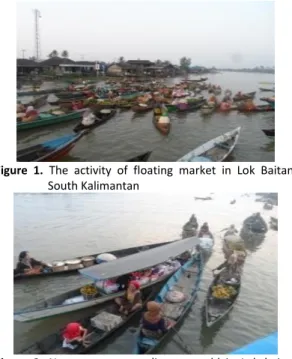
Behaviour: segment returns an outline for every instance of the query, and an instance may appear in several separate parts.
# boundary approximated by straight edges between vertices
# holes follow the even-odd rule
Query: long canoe
[[[97,118],[96,117],[95,121],[92,125],[86,126],[82,124],[82,121],[78,124],[76,126],[73,130],[75,133],[86,130],[91,130],[98,127],[102,125],[108,121],[113,117],[115,116],[116,112],[116,110],[112,109],[109,109],[105,110],[97,111],[94,113]]]
[[[114,300],[109,301],[98,313],[94,310],[91,314],[81,318],[77,322],[88,330],[87,338],[89,345],[87,346],[79,345],[73,349],[65,348],[62,347],[63,341],[63,333],[66,328],[63,328],[21,351],[21,354],[27,355],[32,354],[36,355],[39,354],[84,354],[88,353],[120,329],[130,322],[132,318],[138,314],[154,294],[153,288],[146,288],[142,293],[142,308],[131,313],[127,317],[119,312],[118,307]],[[99,321],[97,325],[93,324],[97,321]]]
[[[64,91],[64,88],[54,88],[52,89],[47,89],[35,91],[31,90],[32,91],[18,91],[17,93],[17,97],[22,96],[35,96],[39,95],[55,93],[59,93]]]
[[[262,131],[266,136],[271,137],[275,137],[275,129],[262,129]]]
[[[217,323],[227,316],[227,315],[231,310],[234,306],[239,294],[241,286],[241,281],[232,286],[236,289],[236,294],[229,299],[223,300],[218,300],[212,296],[213,287],[218,284],[219,276],[218,274],[213,280],[210,286],[209,286],[205,303],[205,313],[206,327],[210,327]]]
[[[82,259],[85,258],[96,257],[105,252],[102,252],[89,255],[76,257],[76,259],[80,260],[81,262],[78,268],[73,269],[69,269],[65,262],[68,260],[55,260],[51,262],[54,263],[60,262],[65,263],[64,270],[60,271],[53,271],[53,265],[49,263],[49,268],[44,272],[37,273],[31,274],[14,274],[14,280],[27,279],[43,277],[52,276],[57,276],[78,273],[78,270],[84,268],[84,266],[82,263]],[[106,251],[112,254],[118,258],[123,257],[149,249],[158,247],[172,242],[160,242],[158,243],[150,244],[132,247],[124,249],[115,250],[111,251]]]
[[[149,277],[145,277],[141,284],[142,289],[161,283],[170,277],[177,269],[173,264],[167,262],[170,258],[174,258],[199,243],[196,237],[186,239],[172,242],[162,246],[137,253],[108,262],[86,268],[80,270],[80,273],[91,280],[99,291],[94,297],[85,299],[81,294],[81,287],[38,302],[25,308],[18,310],[14,313],[14,320],[22,322],[28,322],[80,310],[94,306],[98,306],[123,295],[125,290],[118,290],[116,285],[108,287],[107,280],[119,277],[148,268],[152,268],[164,264],[164,271],[158,275]]]
[[[275,111],[275,107],[270,105],[259,105],[254,108],[250,109],[245,108],[245,106],[240,107],[240,106],[237,108],[239,112],[249,113],[266,112],[273,112]]]
[[[233,101],[242,101],[250,99],[253,99],[255,96],[256,92],[249,92],[251,93],[246,93],[239,95],[235,95],[235,98],[234,96]]]
[[[211,140],[191,151],[178,160],[177,162],[221,162],[227,159],[228,157],[233,151],[238,141],[241,127],[237,128]]]
[[[275,92],[275,89],[263,88],[259,88],[260,91],[265,92]]]
[[[75,134],[63,136],[53,140],[47,141],[43,143],[36,145],[31,146],[27,148],[17,151],[17,162],[49,162],[58,161],[68,154],[87,131],[86,130],[76,135]]]
[[[48,126],[62,123],[74,120],[80,119],[85,109],[75,111],[65,114],[56,115],[52,113],[41,113],[38,117],[38,118],[30,122],[18,122],[17,125],[17,132]]]
[[[163,316],[171,326],[167,332],[159,339],[148,337],[140,330],[138,334],[133,352],[133,354],[148,354],[156,352],[160,346],[168,340],[170,336],[175,333],[188,313],[196,299],[202,277],[203,269],[203,262],[201,254],[198,254],[194,256],[177,271],[168,281],[163,287],[154,300],[162,305]],[[184,294],[185,298],[182,302],[176,303],[169,302],[167,299],[168,294],[173,291],[178,291]]]

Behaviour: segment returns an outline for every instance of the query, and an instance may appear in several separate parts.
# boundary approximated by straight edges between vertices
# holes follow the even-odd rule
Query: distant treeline
[[[273,68],[267,68],[255,67],[257,68],[247,69],[249,68],[237,69],[220,69],[220,71],[238,72],[253,73],[266,73],[273,74],[275,73],[275,69]]]

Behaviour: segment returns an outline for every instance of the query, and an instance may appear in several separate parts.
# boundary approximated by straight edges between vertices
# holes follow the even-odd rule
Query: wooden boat
[[[205,303],[205,314],[206,326],[209,328],[224,318],[231,310],[234,306],[239,294],[241,285],[241,280],[235,284],[231,285],[237,290],[235,295],[229,299],[224,300],[213,297],[212,294],[213,287],[217,285],[219,282],[220,275],[217,275],[213,280],[210,286],[209,286]],[[226,284],[229,285],[231,284]]]
[[[85,109],[81,109],[81,110],[74,111],[67,113],[65,113],[61,111],[54,111],[50,113],[49,112],[45,113],[40,113],[38,117],[34,120],[30,122],[18,122],[17,125],[17,132],[33,129],[41,127],[53,125],[70,121],[80,119]]]
[[[35,91],[36,90],[28,91],[17,91],[17,97],[22,96],[35,96],[47,94],[54,93],[59,93],[64,91],[64,88],[55,88],[51,89],[47,89]]]
[[[178,162],[221,162],[227,159],[234,149],[238,141],[241,127],[236,128],[236,129],[226,133],[211,140],[191,151],[177,161]]]
[[[171,123],[159,123],[159,120],[162,115],[162,110],[159,108],[155,108],[154,110],[153,119],[153,123],[155,127],[160,133],[164,135],[168,135],[170,131],[171,127]],[[160,110],[160,114],[159,112],[158,110]]]
[[[260,91],[265,92],[275,92],[275,89],[263,88],[259,88]]]
[[[146,152],[140,155],[134,157],[127,161],[125,162],[147,162],[152,153],[152,151],[147,151],[149,152]]]
[[[93,258],[93,263],[90,265],[96,265],[95,258],[104,252],[93,254],[74,258],[80,261],[79,267],[71,269],[67,264],[66,266],[66,260],[53,260],[51,265],[50,263],[44,272],[29,274],[14,274],[14,280],[28,279],[51,276],[71,275],[75,273],[77,274],[78,270],[89,266],[88,259]],[[139,252],[158,247],[171,243],[172,242],[160,242],[158,243],[150,244],[133,247],[128,247],[130,248],[108,251],[113,255],[119,258],[134,254]],[[64,263],[63,269],[58,268],[54,272],[54,263],[60,263]]]
[[[202,101],[197,101],[188,103],[186,108],[179,106],[181,105],[177,105],[177,112],[188,112],[195,111],[201,108],[207,102],[204,100],[200,100]]]
[[[38,109],[43,106],[46,105],[47,101],[47,96],[45,95],[46,96],[41,96],[36,98],[28,103],[24,103],[24,104],[27,108],[27,106],[32,106],[36,109]]]
[[[142,308],[131,313],[127,317],[119,312],[118,307],[114,300],[109,301],[102,310],[98,311],[94,310],[91,314],[81,318],[77,322],[81,324],[83,328],[88,330],[87,338],[90,343],[88,346],[79,345],[74,349],[64,348],[62,347],[63,341],[63,336],[64,328],[35,343],[19,353],[24,355],[35,354],[33,355],[44,354],[84,354],[88,353],[117,331],[123,327],[132,320],[132,318],[142,311],[142,309],[146,303],[150,300],[153,295],[153,288],[147,288],[142,291]]]
[[[262,129],[262,130],[266,136],[271,137],[275,137],[275,129]]]
[[[17,162],[49,162],[58,161],[68,154],[73,148],[76,144],[84,135],[87,131],[86,130],[76,135],[75,134],[63,136],[53,140],[50,140],[40,144],[31,146],[27,148],[17,151]]]
[[[212,106],[206,105],[204,105],[202,106],[200,111],[202,115],[209,115],[213,113],[216,109],[216,105]]]
[[[155,339],[151,337],[147,337],[140,331],[136,339],[135,348],[134,346],[133,354],[147,354],[154,353],[158,348],[160,346],[168,340],[170,336],[174,334],[188,313],[196,299],[202,277],[203,269],[203,262],[201,254],[195,255],[174,274],[163,287],[154,300],[162,305],[163,317],[172,325],[168,332],[158,339]],[[171,302],[168,300],[168,296],[171,291],[178,291],[184,294],[185,298],[182,302],[176,303]]]
[[[137,105],[132,106],[132,108],[131,108],[133,112],[139,113],[146,112],[153,110],[153,105],[139,104]]]
[[[62,100],[65,99],[73,98],[78,99],[82,98],[87,95],[86,94],[84,91],[62,91],[64,92],[59,92],[57,96]]]
[[[102,125],[108,121],[116,114],[116,110],[112,109],[105,109],[98,111],[94,112],[94,113],[97,118],[93,124],[89,126],[85,126],[82,124],[82,120],[73,130],[76,134],[77,133],[84,130],[91,130]]]
[[[27,322],[63,314],[99,305],[107,302],[123,295],[125,291],[114,291],[106,286],[106,279],[115,278],[144,269],[153,267],[158,265],[164,263],[166,270],[158,277],[145,278],[146,281],[141,283],[142,289],[158,284],[169,278],[176,269],[171,265],[166,264],[169,258],[174,258],[199,243],[197,238],[193,237],[187,239],[174,241],[168,244],[130,255],[111,261],[79,270],[80,273],[94,282],[98,290],[97,295],[86,300],[79,294],[82,288],[78,288],[48,299],[43,300],[35,304],[14,312],[14,320],[22,322]]]
[[[242,101],[250,99],[254,99],[256,92],[249,92],[251,93],[246,93],[241,95],[241,96],[236,95],[233,99],[233,101]]]
[[[259,105],[252,109],[246,109],[245,106],[239,106],[238,109],[239,112],[251,113],[260,112],[273,112],[275,111],[275,107],[270,105]]]

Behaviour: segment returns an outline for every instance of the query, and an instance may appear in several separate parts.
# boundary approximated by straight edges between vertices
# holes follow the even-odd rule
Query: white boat
[[[211,140],[191,151],[178,160],[177,162],[221,162],[225,160],[231,154],[235,147],[238,141],[240,133],[241,127],[237,128]]]
[[[94,281],[99,293],[91,299],[85,299],[81,294],[81,287],[40,302],[18,311],[14,312],[14,320],[22,322],[27,322],[63,314],[87,308],[101,304],[123,295],[125,291],[119,291],[115,288],[116,292],[112,293],[113,288],[108,288],[104,285],[107,279],[115,278],[144,269],[160,265],[165,263],[165,268],[159,276],[148,278],[147,282],[141,282],[141,289],[149,287],[166,280],[177,269],[171,264],[166,263],[170,258],[174,258],[198,244],[199,240],[195,236],[187,239],[175,241],[165,245],[134,254],[105,263],[100,264],[79,270],[80,274]]]

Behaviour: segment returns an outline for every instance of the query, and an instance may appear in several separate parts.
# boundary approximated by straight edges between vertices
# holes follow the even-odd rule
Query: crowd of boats
[[[200,228],[194,213],[183,227],[182,239],[174,241],[141,246],[67,260],[47,263],[31,258],[27,252],[21,252],[14,274],[15,284],[20,281],[50,276],[65,276],[74,271],[89,279],[91,283],[81,287],[42,301],[14,312],[14,321],[29,322],[88,308],[92,308],[92,314],[80,315],[80,320],[68,324],[54,333],[22,350],[21,354],[82,354],[91,352],[115,332],[126,327],[135,316],[141,317],[141,323],[133,345],[133,354],[145,354],[157,352],[160,346],[174,335],[179,335],[176,330],[195,303],[196,298],[200,292],[200,286],[206,263],[212,254],[215,239],[206,222]],[[256,240],[257,236],[264,236],[268,230],[268,226],[260,214],[256,213],[244,220],[240,232],[233,225],[222,230],[222,248],[225,262],[213,270],[213,279],[207,292],[205,303],[205,321],[207,327],[212,327],[226,317],[236,303],[242,283],[242,274],[247,253],[246,244]]]
[[[26,162],[45,161],[58,161],[68,154],[75,145],[84,135],[109,121],[120,111],[132,111],[138,114],[153,112],[153,124],[155,129],[159,131],[162,136],[167,136],[171,131],[172,113],[182,113],[200,111],[202,116],[210,116],[216,112],[227,112],[236,111],[246,113],[271,112],[275,111],[275,97],[262,97],[261,100],[266,102],[266,106],[253,103],[256,92],[246,93],[239,92],[233,95],[229,88],[224,91],[221,87],[207,83],[207,78],[202,78],[195,80],[183,80],[174,86],[167,86],[164,82],[154,81],[143,83],[136,83],[127,79],[120,81],[110,81],[97,88],[95,83],[77,84],[72,84],[63,89],[58,88],[47,90],[18,92],[18,98],[27,95],[44,95],[28,104],[22,104],[20,99],[17,105],[17,132],[41,128],[47,126],[78,120],[78,124],[72,128],[72,133],[65,136],[19,150],[17,154],[17,160]],[[177,161],[200,162],[210,161],[215,162],[224,161],[231,154],[237,143],[240,133],[239,127],[200,145]],[[147,161],[153,151],[146,148],[144,152],[126,161]],[[40,112],[38,108],[47,103],[58,107],[45,112]],[[261,129],[269,137],[275,137],[275,129]]]

